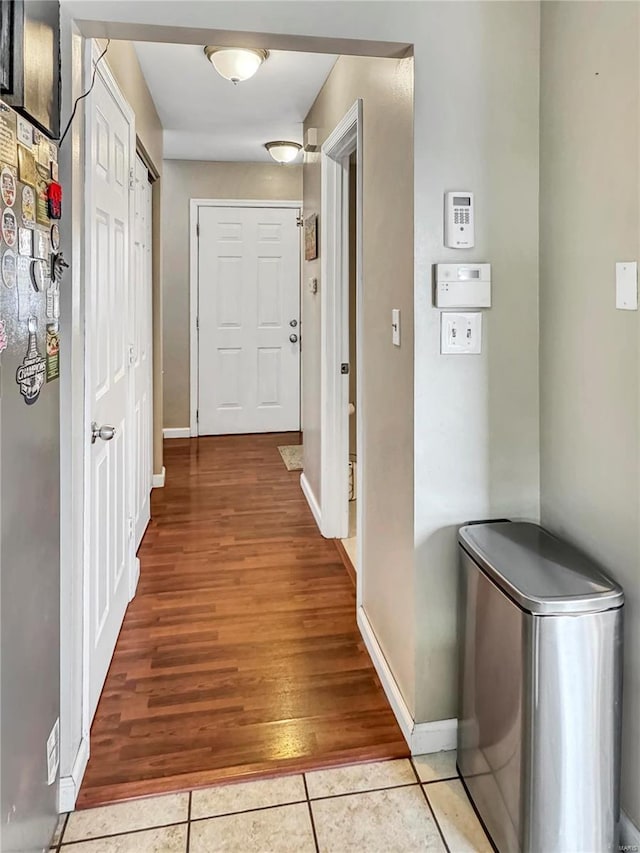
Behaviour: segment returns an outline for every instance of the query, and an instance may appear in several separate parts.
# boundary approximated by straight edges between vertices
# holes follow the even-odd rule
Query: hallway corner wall
[[[363,606],[408,707],[414,709],[413,532],[413,58],[397,59],[340,56],[305,120],[304,128],[317,127],[321,145],[358,98],[363,98],[363,141],[362,162],[363,200],[362,410],[363,446],[357,449],[363,460],[363,529],[358,531],[364,546]],[[316,497],[320,497],[320,296],[303,287],[303,323],[304,345],[303,376],[305,475]],[[326,226],[321,217],[321,154],[308,153],[303,167],[304,217],[317,213],[319,230]],[[402,347],[392,346],[390,321],[392,308],[402,309]],[[303,281],[316,276],[322,289],[322,258],[304,263]]]
[[[544,526],[582,548],[622,585],[625,591],[625,626],[621,808],[640,827],[640,410],[639,312],[615,310],[615,262],[638,259],[640,252],[640,8],[638,3],[546,2],[542,4],[540,237],[541,377],[541,515]]]

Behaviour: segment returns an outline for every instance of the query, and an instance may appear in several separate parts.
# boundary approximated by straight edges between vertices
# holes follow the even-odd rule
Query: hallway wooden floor
[[[91,756],[77,804],[82,808],[160,792],[184,790],[229,779],[309,769],[355,761],[408,755],[408,750],[389,707],[356,626],[355,591],[333,542],[321,538],[299,486],[300,471],[287,472],[276,446],[298,443],[299,434],[255,435],[165,441],[166,487],[153,492],[151,522],[140,549],[141,575],[136,598],[130,603],[91,731]]]

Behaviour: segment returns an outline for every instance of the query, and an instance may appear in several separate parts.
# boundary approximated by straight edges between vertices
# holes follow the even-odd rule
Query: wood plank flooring
[[[355,590],[334,543],[321,537],[299,486],[300,472],[287,472],[276,446],[297,443],[299,434],[251,435],[165,441],[166,486],[153,492],[151,522],[140,549],[141,575],[136,598],[130,603],[91,731],[91,756],[78,801],[78,809],[161,792],[185,790],[222,781],[409,754],[355,624]]]

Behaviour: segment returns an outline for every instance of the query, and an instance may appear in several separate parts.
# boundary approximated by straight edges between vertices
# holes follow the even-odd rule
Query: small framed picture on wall
[[[305,260],[310,261],[318,258],[317,241],[317,233],[318,227],[317,218],[317,214],[313,214],[306,218],[304,225],[305,255]]]

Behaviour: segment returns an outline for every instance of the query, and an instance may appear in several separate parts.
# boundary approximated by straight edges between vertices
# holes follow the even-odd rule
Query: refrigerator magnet
[[[0,173],[0,193],[6,206],[13,207],[16,197],[16,180],[14,172],[7,166],[4,166]]]
[[[23,256],[16,257],[16,277],[18,301],[18,320],[23,321],[28,320],[31,314],[31,299],[34,289],[31,277],[31,259]]]
[[[28,149],[31,149],[34,141],[34,130],[29,122],[21,116],[17,114],[17,128],[16,133],[17,137],[17,141]]]
[[[17,165],[16,126],[16,113],[4,103],[0,102],[0,160],[14,166]]]
[[[15,247],[17,240],[17,220],[13,209],[9,208],[5,208],[2,214],[0,227],[6,244],[11,248]]]
[[[36,259],[31,262],[31,280],[33,287],[36,292],[43,292],[49,281],[47,264],[44,260]]]
[[[37,343],[37,318],[30,316],[28,322],[29,337],[27,350],[21,366],[16,370],[16,380],[21,394],[28,405],[35,403],[45,382],[46,370],[46,363],[45,359],[38,350]]]
[[[55,322],[46,325],[46,382],[50,382],[59,378],[60,374],[60,341],[59,324]]]
[[[36,183],[36,162],[33,153],[22,145],[18,145],[18,176],[20,181],[35,187]]]
[[[33,256],[33,233],[32,229],[20,227],[18,230],[18,251],[20,255],[31,257]]]
[[[50,236],[51,243],[51,247],[54,252],[58,251],[60,244],[60,236],[59,225],[54,222],[51,227]]]
[[[48,172],[43,172],[42,167],[38,167],[37,173],[36,196],[36,219],[37,223],[50,227],[48,196],[49,180]]]
[[[2,257],[0,264],[0,272],[4,285],[8,288],[14,288],[16,284],[17,269],[16,262],[16,256],[14,251],[10,249],[6,249]]]
[[[0,319],[0,354],[7,348],[8,342],[8,338],[5,325],[4,320]]]
[[[34,246],[33,257],[48,261],[51,250],[51,248],[49,232],[37,228],[34,232]]]
[[[23,225],[29,228],[33,228],[35,224],[35,204],[36,200],[34,188],[25,184],[22,190],[22,219]]]

